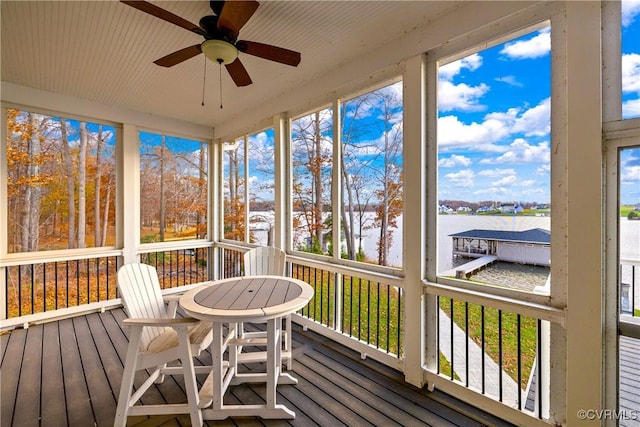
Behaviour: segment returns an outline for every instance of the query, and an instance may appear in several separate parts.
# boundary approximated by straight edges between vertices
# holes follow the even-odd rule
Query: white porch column
[[[405,269],[404,318],[404,342],[405,362],[404,371],[406,381],[421,388],[424,383],[422,369],[425,352],[425,299],[422,282],[425,270],[425,234],[424,227],[425,221],[424,202],[426,194],[424,161],[426,146],[425,55],[420,55],[407,60],[403,81],[404,124],[403,129],[404,192],[403,261]]]
[[[601,425],[601,420],[583,420],[578,415],[579,410],[597,410],[603,408],[604,388],[603,359],[603,218],[602,86],[601,75],[601,2],[566,2],[566,26],[564,30],[564,57],[555,55],[553,61],[560,61],[565,70],[564,81],[553,82],[553,91],[565,91],[555,96],[565,96],[566,100],[559,113],[553,111],[553,120],[558,120],[566,132],[564,140],[552,141],[552,151],[565,150],[567,162],[561,165],[566,171],[552,170],[564,174],[565,189],[558,192],[566,194],[566,206],[552,206],[552,211],[559,207],[560,224],[553,224],[554,236],[564,235],[567,253],[566,274],[566,391],[566,421],[566,425]]]
[[[273,242],[275,247],[280,248],[284,250],[289,249],[289,241],[287,236],[288,230],[289,213],[291,212],[291,204],[286,187],[290,173],[286,166],[288,161],[288,142],[290,138],[289,131],[288,120],[286,114],[280,114],[273,117],[274,139],[274,216]]]
[[[118,246],[123,248],[123,264],[138,262],[137,249],[140,242],[140,179],[139,146],[138,130],[136,126],[129,124],[123,124],[122,131],[121,145],[119,151],[121,161],[117,163],[121,166],[118,172],[119,184],[118,211],[118,219],[122,225],[117,228],[117,238]]]

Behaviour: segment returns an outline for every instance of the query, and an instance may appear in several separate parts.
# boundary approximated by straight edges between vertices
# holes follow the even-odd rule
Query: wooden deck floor
[[[128,338],[119,324],[126,314],[120,309],[15,330],[1,336],[1,426],[112,426]],[[278,386],[278,402],[285,404],[297,413],[294,420],[266,420],[250,417],[228,419],[221,422],[208,422],[208,426],[286,426],[367,426],[471,426],[490,425],[505,426],[509,424],[440,392],[431,393],[406,384],[399,372],[368,359],[363,361],[355,352],[315,333],[303,331],[296,325],[294,329],[294,374],[299,384]],[[169,377],[157,387],[146,403],[186,401],[180,382]],[[225,403],[261,403],[264,385],[232,386],[225,396]],[[164,417],[129,417],[129,425],[144,426],[189,426],[188,416]],[[210,363],[210,354],[206,353],[197,361],[202,364]]]

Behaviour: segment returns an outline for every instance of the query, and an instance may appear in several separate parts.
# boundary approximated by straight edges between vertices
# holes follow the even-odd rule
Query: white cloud
[[[510,43],[506,43],[504,48],[499,52],[512,59],[536,58],[544,56],[550,52],[551,45],[550,42],[550,33],[549,28],[538,32],[538,34],[531,38],[526,40],[520,40]]]
[[[475,175],[473,171],[469,169],[465,169],[458,172],[446,174],[445,176],[454,186],[461,187],[472,187],[474,184],[474,179]]]
[[[474,122],[467,124],[460,121],[458,117],[453,115],[443,116],[438,119],[438,143],[442,150],[447,147],[471,147],[479,151],[503,152],[506,148],[494,144],[500,140],[514,134],[522,134],[526,136],[547,136],[550,131],[550,100],[548,97],[535,107],[525,110],[513,107],[505,112],[494,112],[486,114],[482,123]]]
[[[507,188],[503,187],[488,187],[486,188],[480,189],[473,192],[474,195],[481,195],[485,196],[490,195],[492,199],[496,198],[500,198],[511,194]]]
[[[488,151],[500,151],[500,148],[491,144],[509,135],[509,130],[503,123],[498,120],[487,120],[481,123],[474,122],[467,124],[462,122],[455,116],[445,116],[438,119],[438,143],[441,148],[447,147],[473,146],[474,149]]]
[[[634,22],[634,18],[640,14],[640,0],[626,0],[621,2],[622,16],[622,25],[626,27],[630,25]]]
[[[548,163],[544,164],[543,164],[536,169],[536,173],[539,175],[544,175],[550,173],[550,164]]]
[[[622,114],[623,118],[629,118],[640,117],[640,98],[636,99],[630,100],[623,102],[622,109]]]
[[[479,99],[489,91],[489,86],[483,83],[477,86],[470,86],[464,83],[458,84],[454,84],[449,81],[440,80],[438,87],[438,109],[441,111],[449,111],[453,110],[466,111],[482,111],[487,109],[486,105],[479,104]]]
[[[525,111],[520,117],[516,119],[511,132],[514,133],[522,133],[526,136],[544,136],[550,133],[550,98],[547,98],[534,107]]]
[[[459,74],[462,69],[465,68],[471,71],[478,69],[482,64],[482,57],[477,53],[474,54],[439,67],[439,79],[443,79],[448,81],[452,80],[455,75]]]
[[[264,151],[268,143],[272,150],[273,148],[273,141],[270,141],[266,133],[267,132],[260,132],[249,136],[249,150],[257,150],[261,152]]]
[[[448,168],[459,166],[469,166],[472,160],[465,156],[459,155],[452,155],[447,158],[443,158],[438,161],[438,166]]]
[[[634,166],[630,166],[623,168],[620,178],[622,182],[635,182],[640,184],[640,165],[636,165]]]
[[[638,53],[622,54],[622,91],[626,93],[633,92],[640,94],[640,54]]]
[[[523,87],[523,85],[521,82],[517,81],[516,77],[512,75],[508,75],[508,76],[499,77],[495,78],[495,81],[505,83],[511,86],[519,87]]]
[[[496,168],[494,169],[488,169],[482,170],[478,172],[478,175],[483,176],[485,176],[491,178],[502,177],[510,175],[515,175],[516,173],[515,169],[511,168],[506,169]]]
[[[513,175],[509,175],[491,183],[492,186],[498,187],[507,186],[511,186],[515,184],[517,180],[517,176],[515,174]]]
[[[548,163],[550,159],[549,143],[545,141],[535,145],[531,145],[522,138],[518,138],[509,145],[509,150],[500,156],[494,159],[484,159],[479,162],[483,164],[496,164],[541,163]]]

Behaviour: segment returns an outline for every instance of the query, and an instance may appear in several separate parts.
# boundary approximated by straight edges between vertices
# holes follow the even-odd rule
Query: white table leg
[[[213,329],[214,333],[211,351],[212,351],[213,401],[212,407],[202,410],[203,419],[212,420],[221,420],[228,417],[241,416],[256,416],[268,419],[295,419],[295,413],[283,405],[276,404],[276,387],[278,382],[292,384],[298,383],[295,379],[288,374],[281,374],[281,342],[282,338],[281,327],[282,322],[281,318],[267,320],[267,349],[266,374],[262,374],[266,385],[265,405],[223,405],[223,399],[224,393],[227,385],[244,381],[235,382],[233,378],[240,379],[245,374],[237,374],[230,360],[226,373],[223,368],[223,355],[224,351],[222,331],[222,324],[213,323]]]
[[[276,388],[278,376],[278,366],[279,362],[278,351],[278,342],[277,338],[279,334],[279,329],[277,326],[280,319],[278,318],[268,320],[267,325],[267,370],[266,393],[265,397],[267,408],[275,408],[276,400]]]
[[[213,389],[213,397],[212,406],[214,410],[218,410],[222,408],[223,402],[223,333],[223,327],[222,323],[215,322],[212,324],[213,328],[213,340],[211,345],[212,363]]]

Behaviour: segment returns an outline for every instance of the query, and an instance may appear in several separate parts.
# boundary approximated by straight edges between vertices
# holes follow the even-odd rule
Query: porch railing
[[[4,266],[4,319],[8,319],[82,306],[107,301],[116,298],[116,273],[119,266],[119,253],[99,255],[76,255],[71,258],[57,258],[43,259],[37,262],[17,262]]]
[[[427,283],[425,289],[428,299],[429,320],[434,322],[432,343],[436,350],[425,369],[428,382],[440,389],[468,399],[470,403],[491,407],[491,401],[514,410],[514,417],[529,425],[535,417],[541,422],[549,416],[549,356],[548,337],[551,323],[564,324],[563,310],[501,296],[466,289],[461,285]]]
[[[118,303],[117,284],[117,272],[123,261],[122,250],[113,250],[101,251],[91,249],[68,253],[34,254],[34,258],[19,257],[0,264],[0,291],[1,295],[0,318],[3,328],[51,318],[74,315],[93,310],[102,310]],[[211,244],[207,243],[197,246],[163,250],[150,248],[139,251],[140,262],[152,265],[157,269],[162,289],[176,288],[207,281],[211,276],[210,260]]]
[[[210,247],[195,247],[156,251],[148,251],[140,254],[140,262],[154,266],[158,273],[160,284],[162,289],[170,289],[203,282],[210,280],[209,257]]]

